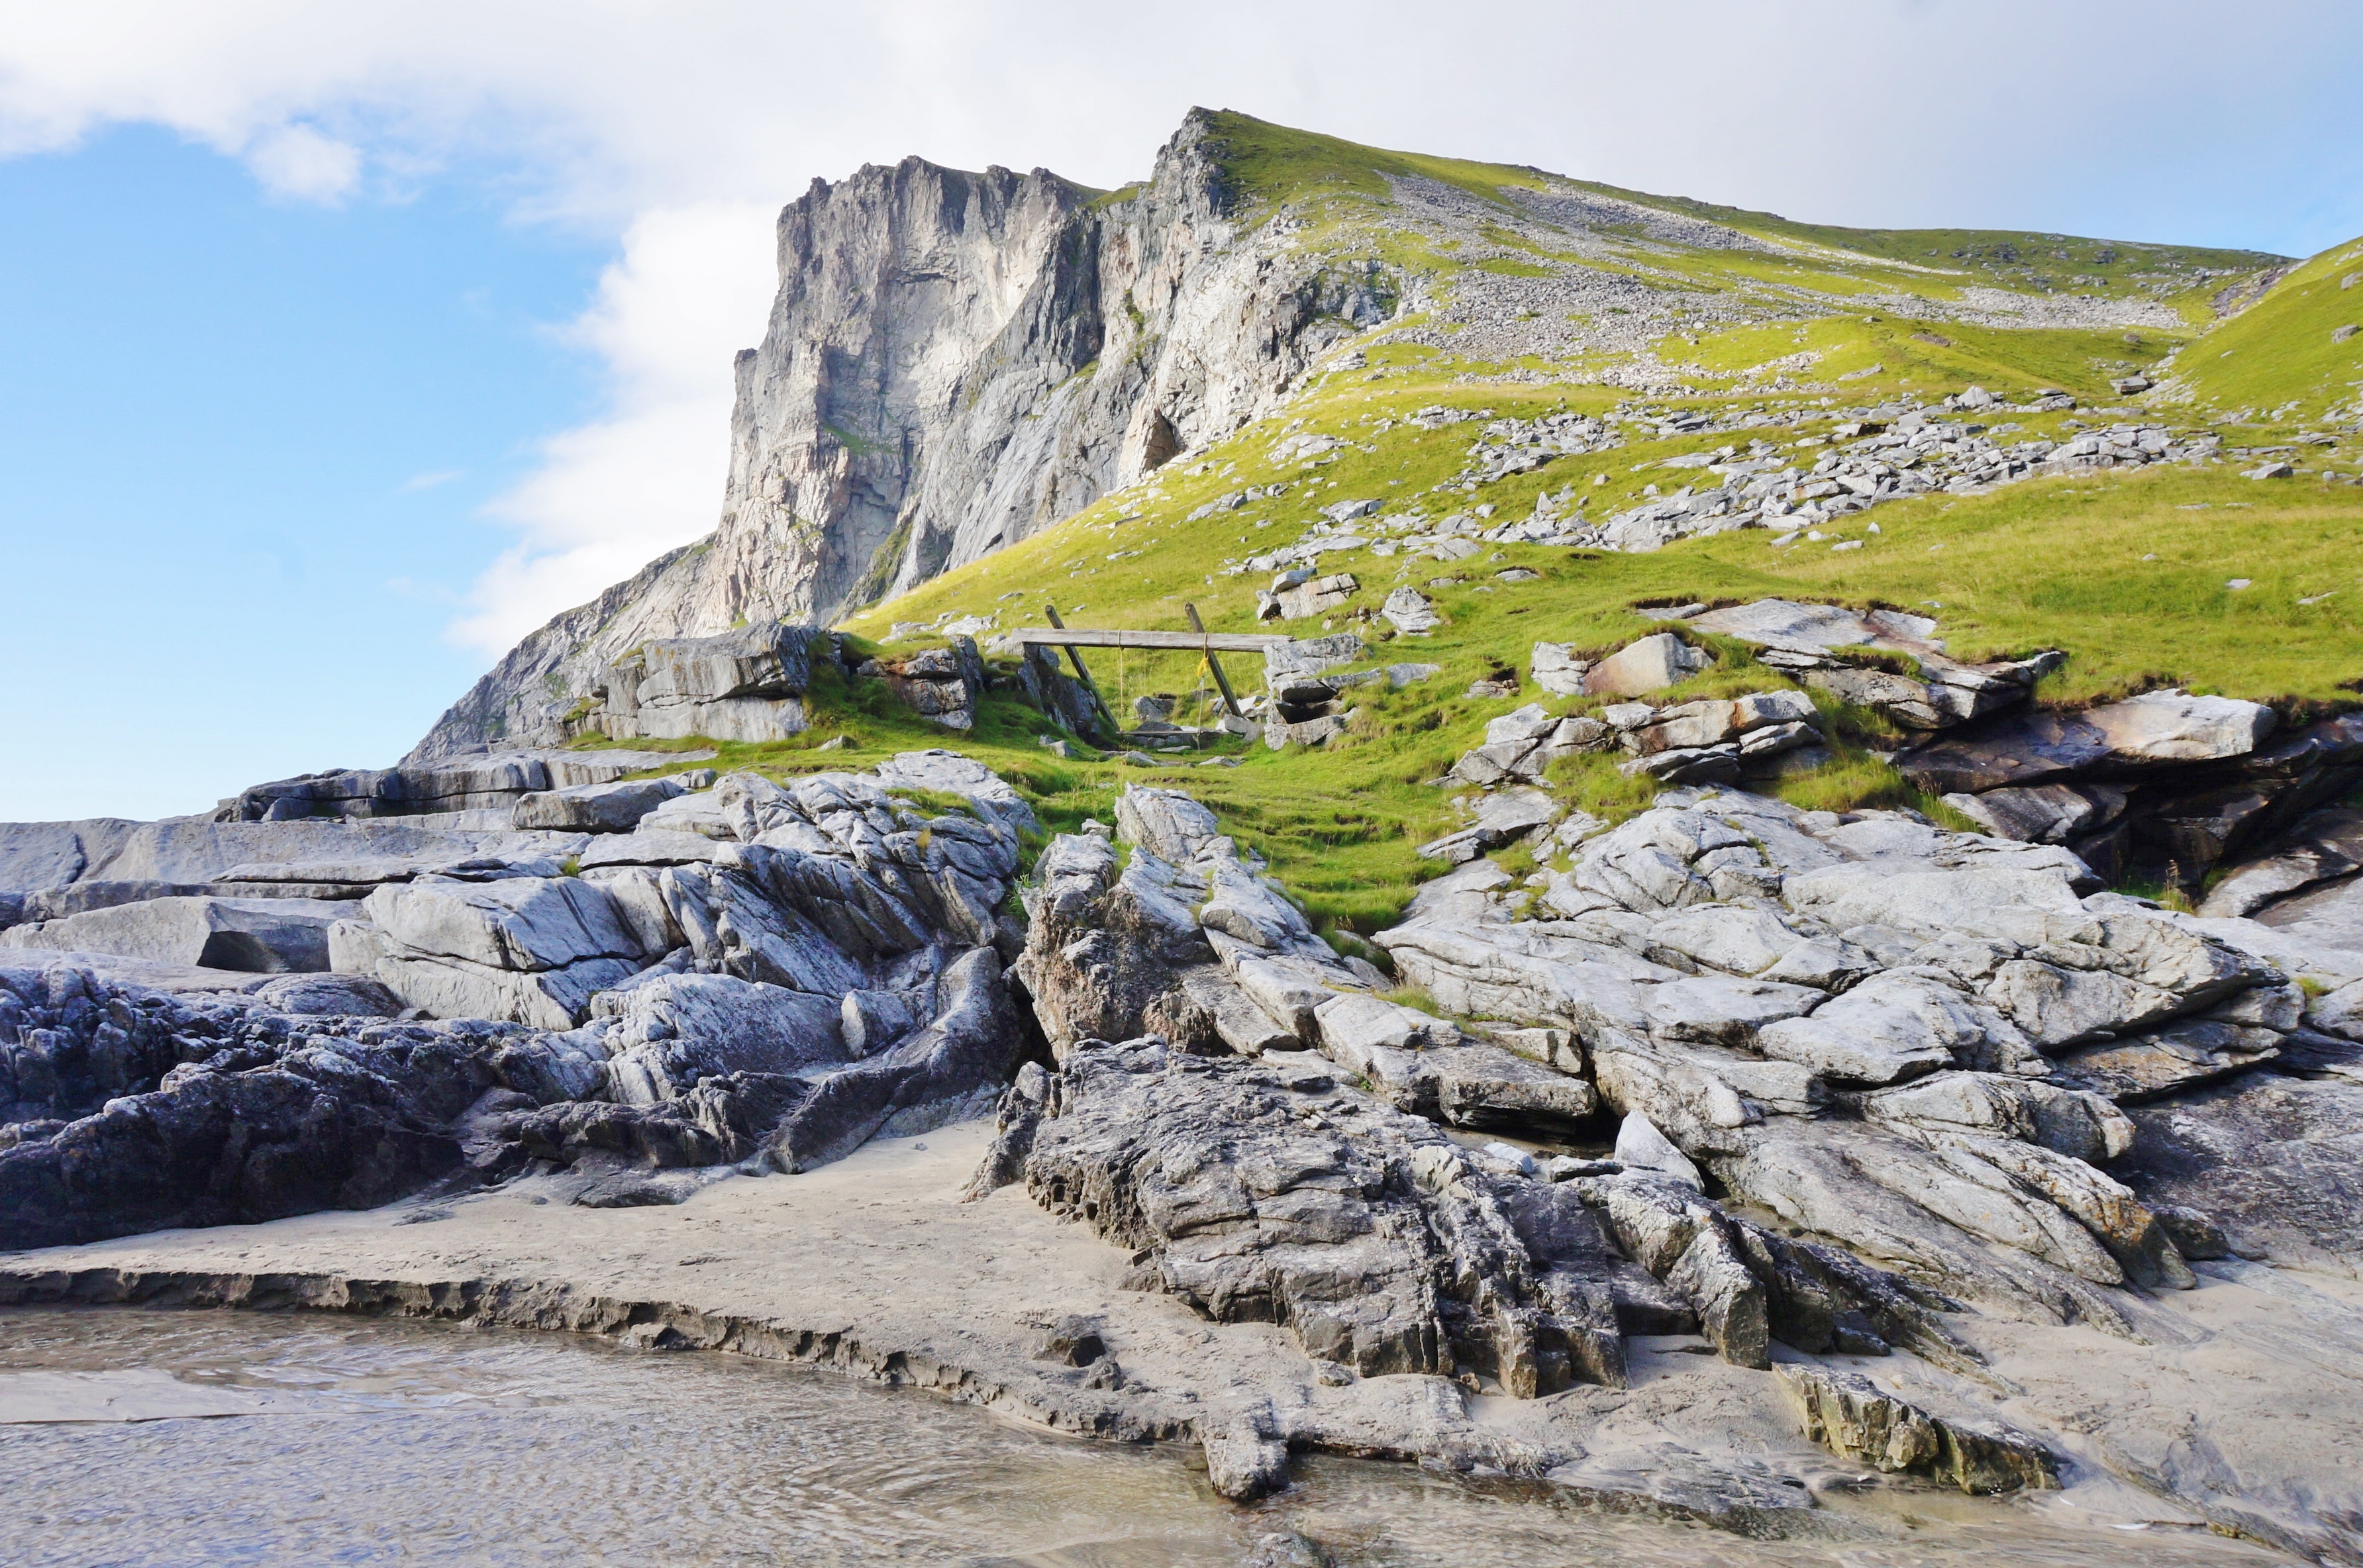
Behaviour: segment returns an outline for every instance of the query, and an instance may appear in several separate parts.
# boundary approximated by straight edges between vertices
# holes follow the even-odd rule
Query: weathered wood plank
[[[1292,640],[1285,635],[1270,634],[1212,634],[1050,627],[1023,627],[1005,634],[1022,645],[1041,645],[1070,647],[1110,647],[1243,653],[1258,653]]]
[[[1227,714],[1236,719],[1244,717],[1215,652],[1208,646],[1205,654],[1205,660],[1220,692]],[[1193,603],[1185,602],[1183,608],[1193,631],[1203,638],[1206,636],[1203,622]]]

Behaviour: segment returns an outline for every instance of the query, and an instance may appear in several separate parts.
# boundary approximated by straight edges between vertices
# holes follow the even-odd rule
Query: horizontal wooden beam
[[[1106,647],[1242,653],[1258,653],[1292,640],[1285,635],[1274,634],[1213,634],[1072,628],[1024,627],[1006,635],[1023,646]]]

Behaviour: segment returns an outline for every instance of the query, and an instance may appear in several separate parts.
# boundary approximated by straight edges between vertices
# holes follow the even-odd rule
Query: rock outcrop
[[[2042,1444],[2022,1433],[1944,1419],[1881,1390],[1868,1378],[1814,1366],[1790,1364],[1779,1369],[1800,1410],[1805,1434],[1843,1456],[1862,1461],[1883,1472],[1918,1474],[1973,1494],[2057,1487],[2059,1463]]]
[[[979,764],[934,751],[853,773],[578,784],[517,794],[506,835],[332,844],[407,830],[398,818],[203,823],[242,886],[335,887],[328,972],[259,975],[13,947],[0,961],[0,1246],[51,1245],[164,1227],[247,1222],[566,1170],[569,1200],[591,1208],[674,1202],[732,1172],[809,1171],[882,1138],[998,1112],[970,1198],[1011,1187],[1129,1254],[1128,1286],[1168,1294],[1212,1322],[1277,1325],[1326,1386],[1462,1387],[1519,1399],[1615,1397],[1670,1335],[1787,1389],[1801,1433],[1851,1463],[1977,1493],[2056,1485],[2061,1468],[2046,1441],[1981,1413],[1999,1380],[1980,1320],[2089,1327],[2126,1346],[2162,1331],[2159,1298],[2247,1255],[2353,1272],[2363,956],[2242,916],[2198,916],[2111,893],[2066,846],[1943,831],[1907,812],[1814,813],[1739,791],[1678,790],[1613,827],[1513,783],[1380,944],[1396,974],[1337,952],[1210,810],[1179,790],[1129,788],[1107,826],[1053,837],[1019,878],[1025,802]],[[1284,1486],[1293,1416],[1227,1406],[1193,1428],[1229,1496]],[[2272,886],[2338,885],[2336,817],[2316,820]],[[1115,1394],[1129,1375],[1082,1327],[1065,1353],[1076,1378]],[[1525,886],[1481,856],[1519,834],[1544,834]],[[1369,1452],[1418,1452],[1428,1438],[1377,1421],[1354,1441]],[[240,861],[274,834],[327,860]],[[1904,1351],[1878,1382],[1841,1362]],[[1436,1010],[1394,999],[1408,980]]]
[[[761,346],[738,356],[730,467],[719,529],[533,633],[438,722],[412,760],[466,754],[492,745],[553,744],[604,685],[607,711],[620,713],[627,688],[658,680],[676,642],[713,642],[749,624],[813,624],[1035,533],[1124,484],[1263,414],[1326,344],[1390,315],[1399,284],[1381,262],[1337,268],[1299,253],[1278,225],[1254,224],[1225,170],[1213,116],[1193,110],[1142,185],[1105,197],[1044,171],[960,172],[913,159],[815,185],[780,215],[780,288]],[[713,693],[758,728],[793,726],[782,687]],[[631,734],[671,734],[665,702],[641,701]]]
[[[2342,715],[2285,731],[2272,708],[2255,702],[2165,690],[2072,713],[2012,712],[1944,734],[1898,758],[1906,777],[2005,837],[2068,845],[2105,878],[2194,889],[2219,866],[2244,858],[2311,812],[2344,798],[2363,781],[2363,715]],[[2337,877],[2335,859],[2321,862],[2323,875],[2300,874],[2297,886]],[[2252,882],[2253,911],[2270,895]]]
[[[563,867],[536,834],[456,857],[381,857],[335,869],[366,895],[343,900],[153,899],[11,930],[0,984],[0,1246],[49,1244],[168,1226],[251,1221],[325,1207],[372,1207],[438,1180],[476,1181],[584,1163],[614,1170],[607,1200],[651,1201],[634,1170],[746,1162],[792,1171],[840,1158],[873,1136],[920,1132],[987,1110],[1015,1070],[1027,1040],[1002,975],[1019,941],[1004,913],[1032,813],[1003,781],[950,753],[912,753],[867,774],[815,774],[784,787],[742,773],[690,792],[670,779],[522,796],[516,810],[591,816]],[[316,840],[317,823],[293,820],[239,825],[239,851],[272,833]],[[962,799],[960,812],[917,810],[912,794]],[[316,970],[264,981],[243,971]]]

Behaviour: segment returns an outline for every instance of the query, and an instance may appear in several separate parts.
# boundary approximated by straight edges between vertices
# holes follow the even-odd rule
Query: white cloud
[[[709,532],[717,521],[727,458],[733,353],[758,335],[774,285],[770,205],[711,203],[644,214],[627,230],[621,259],[604,271],[594,303],[566,332],[605,360],[613,380],[614,407],[608,417],[550,438],[535,475],[492,503],[491,513],[520,529],[522,536],[475,585],[469,612],[450,628],[455,640],[495,657],[554,612],[586,600],[660,552]]]
[[[266,189],[281,196],[327,203],[336,201],[349,193],[359,181],[362,156],[355,146],[325,136],[308,125],[295,124],[266,130],[246,151],[246,163]]]
[[[0,25],[0,154],[62,148],[111,123],[155,123],[237,158],[283,197],[330,201],[490,167],[522,216],[622,237],[622,254],[574,329],[611,371],[612,411],[547,443],[540,469],[494,509],[519,539],[476,587],[454,635],[487,650],[714,523],[723,469],[731,352],[760,335],[770,282],[769,215],[812,179],[914,152],[959,166],[1040,164],[1104,187],[1136,178],[1192,103],[1225,105],[1381,145],[1537,164],[1617,183],[1856,224],[2023,226],[2305,251],[2363,226],[2363,127],[2350,103],[2363,21],[2352,0],[2282,0],[2259,25],[2231,28],[2202,0],[1804,0],[1640,6],[1606,0],[1502,0],[1456,17],[1397,0],[1351,9],[1203,0],[1185,15],[1081,0],[405,0],[402,5],[325,6],[307,0],[81,0],[11,7]]]

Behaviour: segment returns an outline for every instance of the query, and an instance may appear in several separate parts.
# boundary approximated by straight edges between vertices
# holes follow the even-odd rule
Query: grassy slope
[[[1609,649],[1646,629],[1630,607],[1644,600],[1787,597],[1908,603],[1939,616],[1955,650],[1976,657],[2064,646],[2075,657],[2044,690],[2047,701],[2082,701],[2167,681],[2241,695],[2337,702],[2363,661],[2363,496],[2312,480],[2262,487],[2221,469],[2174,469],[2032,481],[1979,497],[1934,496],[1886,505],[1829,531],[1867,544],[1844,554],[1804,544],[1776,551],[1767,532],[1748,531],[1631,557],[1512,546],[1448,568],[1358,552],[1323,557],[1322,569],[1354,571],[1370,605],[1405,577],[1431,594],[1451,623],[1434,635],[1380,643],[1377,658],[1442,664],[1435,680],[1366,700],[1357,735],[1325,751],[1248,752],[1242,767],[1171,774],[1264,850],[1315,911],[1363,933],[1382,925],[1426,871],[1410,849],[1453,822],[1432,779],[1479,738],[1484,721],[1538,695],[1470,701],[1468,684],[1504,666],[1521,671],[1537,639]],[[855,634],[882,637],[893,622],[999,612],[1004,626],[1042,624],[1040,605],[1055,602],[1073,624],[1181,630],[1191,602],[1213,630],[1250,630],[1260,575],[1221,576],[1220,561],[1294,539],[1316,500],[1412,496],[1458,469],[1475,428],[1464,424],[1431,433],[1400,425],[1326,466],[1277,470],[1263,460],[1274,432],[1259,426],[1210,450],[1193,469],[1103,502],[1066,524],[847,622]],[[1314,429],[1370,436],[1365,420],[1443,401],[1524,415],[1585,402],[1586,389],[1470,388],[1442,381],[1385,388],[1334,378],[1294,410]],[[1621,505],[1647,478],[1634,464],[1729,438],[1636,444],[1488,487],[1484,498],[1517,515],[1539,490],[1571,483]],[[1207,684],[1193,655],[1091,654],[1093,674],[1121,712],[1144,692],[1188,693]],[[1912,803],[1891,773],[1858,759],[1838,778],[1792,786],[1801,804]],[[1323,490],[1189,525],[1182,520],[1204,499],[1288,473],[1320,476]],[[1129,768],[1106,764],[1069,767],[1055,803],[1100,813]],[[1734,647],[1692,687],[1702,694],[1778,684]],[[1630,809],[1641,797],[1611,771],[1595,767],[1567,782],[1595,809]],[[1043,726],[1019,710],[1008,738],[1021,757]],[[1866,743],[1890,739],[1868,714],[1840,715]],[[1501,584],[1492,574],[1517,566],[1541,573],[1536,581]],[[1255,680],[1255,660],[1231,658],[1234,684]]]
[[[2284,424],[2322,416],[2336,408],[2363,409],[2363,332],[2334,344],[2331,334],[2342,326],[2363,326],[2363,282],[2342,289],[2343,279],[2363,276],[2363,238],[2331,248],[2291,271],[2259,302],[2214,328],[2177,359],[2177,379],[2200,406],[2227,418]]]
[[[1388,177],[1426,177],[1458,188],[1488,201],[1501,202],[1503,189],[1543,189],[1546,180],[1533,169],[1373,149],[1320,134],[1279,126],[1225,109],[1212,115],[1212,130],[1219,156],[1251,219],[1270,204],[1283,201],[1310,204],[1340,195],[1375,204],[1388,198]]]
[[[2269,253],[2113,241],[2053,234],[1965,229],[1860,229],[1798,222],[1771,214],[1681,198],[1660,197],[1585,181],[1583,187],[1615,198],[1681,213],[1764,238],[1847,252],[1876,260],[1971,275],[1979,283],[2025,292],[2063,292],[2113,296],[2191,288],[2210,276],[2252,273],[2283,259]]]
[[[2032,481],[1979,497],[1936,496],[1884,505],[1826,531],[1867,545],[1845,554],[1749,531],[1632,557],[1509,547],[1448,567],[1358,552],[1323,557],[1321,569],[1355,572],[1370,609],[1399,581],[1422,586],[1449,619],[1433,636],[1392,639],[1382,623],[1357,625],[1381,660],[1438,663],[1441,675],[1401,691],[1365,696],[1353,734],[1321,751],[1237,749],[1239,767],[1159,770],[1146,777],[1191,790],[1257,848],[1326,924],[1367,933],[1390,922],[1418,878],[1440,868],[1411,849],[1457,822],[1434,778],[1519,699],[1469,700],[1469,683],[1503,668],[1523,672],[1537,639],[1607,650],[1644,630],[1636,602],[1791,596],[1929,607],[1958,652],[1977,656],[2060,645],[2074,657],[2043,691],[2048,701],[2087,701],[2163,681],[2255,697],[2337,701],[2363,664],[2363,491],[2307,480],[2259,486],[2222,467]],[[1471,360],[1413,345],[1368,345],[1370,373],[1310,377],[1288,409],[1030,538],[845,622],[864,640],[949,612],[1000,614],[1003,627],[1041,624],[1046,602],[1078,624],[1181,630],[1193,602],[1213,630],[1249,630],[1263,574],[1224,575],[1221,563],[1294,542],[1321,504],[1370,496],[1389,512],[1492,503],[1502,516],[1525,515],[1540,491],[1574,485],[1596,517],[1633,503],[1654,478],[1670,489],[1703,476],[1649,469],[1661,458],[1747,440],[1745,435],[1639,442],[1448,498],[1425,493],[1463,467],[1477,425],[1424,431],[1401,420],[1433,403],[1526,417],[1562,408],[1605,414],[1621,394],[1581,381],[1583,365],[1550,366],[1559,384],[1468,384]],[[2053,386],[2101,400],[2110,377],[2150,367],[2184,335],[2002,330],[1826,313],[1810,320],[1667,337],[1660,359],[1723,377],[1808,348],[1822,355],[1815,378],[1880,368],[1847,383],[1847,402],[1904,392],[1930,398],[1972,381],[2012,394]],[[788,746],[724,746],[724,763],[784,772],[866,765],[897,750],[949,742],[1010,776],[1054,829],[1111,815],[1115,792],[1144,773],[1122,762],[1061,762],[1041,750],[1042,718],[1004,695],[989,699],[974,734],[952,738],[898,709],[877,681],[815,692],[813,734]],[[1989,251],[1998,237],[1831,230],[1652,198],[1656,204],[1862,255],[1864,261],[1690,252],[1635,242],[1628,270],[1660,283],[1703,290],[1771,284],[1816,292],[1830,311],[1849,287],[1911,288],[1934,300],[2014,264],[1987,255],[1945,256],[1950,277],[1886,266],[1932,247]],[[1253,208],[1287,201],[1321,232],[1383,217],[1387,174],[1424,174],[1484,196],[1540,182],[1532,171],[1381,152],[1226,114],[1216,117],[1234,179]],[[1811,806],[1921,801],[1858,746],[1893,741],[1871,714],[1829,712],[1852,745],[1840,767],[1786,790]],[[1090,654],[1095,678],[1120,712],[1143,692],[1192,693],[1210,685],[1194,655]],[[2265,258],[2121,246],[2126,274],[2173,278]],[[1647,791],[1588,761],[1560,780],[1570,797],[1609,812],[1635,809]],[[1719,693],[1779,684],[1735,645],[1690,690]],[[1283,426],[1326,432],[1354,443],[1310,464],[1269,461]],[[1295,482],[1290,495],[1191,524],[1187,514],[1213,497],[1279,479]],[[1417,236],[1380,232],[1375,242],[1410,264],[1446,272],[1464,264]],[[1485,237],[1558,265],[1572,260],[1522,218]],[[2065,416],[2017,416],[2020,436],[2065,434]],[[1827,432],[1825,420],[1758,433],[1785,444]],[[1827,399],[1758,396],[1754,406],[1818,411]],[[1257,660],[1230,657],[1234,685],[1258,685]],[[1513,566],[1541,574],[1521,584],[1495,580]],[[2324,453],[2351,471],[2363,453]],[[2074,251],[2085,271],[2113,264]],[[841,734],[847,750],[811,749]]]
[[[1914,392],[1926,401],[1973,383],[2016,400],[2042,389],[2062,389],[2088,403],[2108,403],[2112,379],[2155,368],[2165,356],[2187,340],[2177,335],[2067,329],[2001,329],[1961,324],[1874,316],[1829,316],[1809,321],[1774,324],[1661,342],[1656,350],[1665,362],[1733,371],[1807,348],[1822,356],[1813,373],[1822,380],[1862,371],[1863,392],[1849,389],[1849,396]]]

